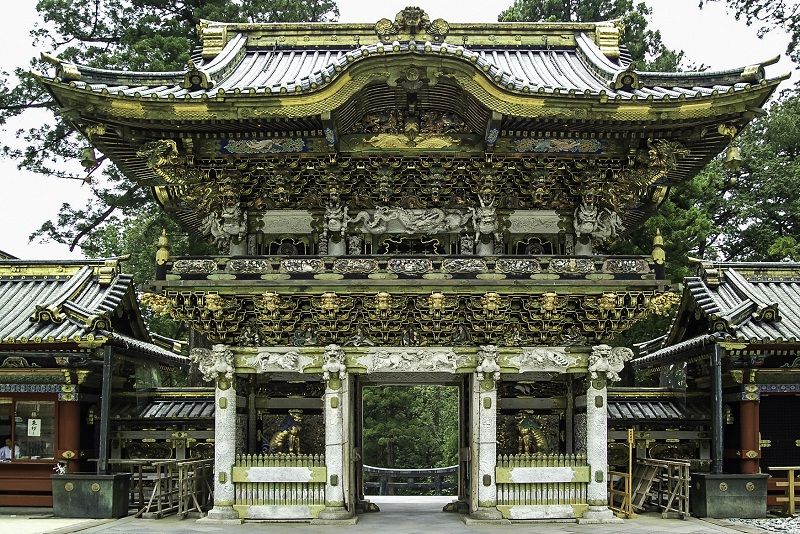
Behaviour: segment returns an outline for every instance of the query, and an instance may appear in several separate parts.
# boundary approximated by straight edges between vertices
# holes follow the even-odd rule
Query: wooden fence
[[[191,512],[203,513],[211,506],[213,490],[213,459],[189,460],[159,459],[137,460],[117,460],[109,460],[109,465],[114,471],[131,473],[130,504],[136,510],[135,517],[158,519],[167,515],[176,514],[185,519]]]

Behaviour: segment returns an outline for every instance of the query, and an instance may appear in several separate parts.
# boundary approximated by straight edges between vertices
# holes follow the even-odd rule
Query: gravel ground
[[[793,534],[800,534],[800,515],[794,517],[757,519],[728,519],[728,521],[762,529],[768,532],[786,533]]]

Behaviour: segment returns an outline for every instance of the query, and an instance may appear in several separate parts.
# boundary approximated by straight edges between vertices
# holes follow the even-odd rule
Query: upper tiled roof
[[[495,86],[512,93],[557,95],[606,100],[684,100],[741,92],[765,82],[764,66],[773,63],[777,58],[755,65],[722,71],[663,73],[634,71],[620,47],[620,29],[616,22],[578,23],[522,23],[450,24],[442,19],[430,20],[427,14],[417,8],[406,8],[392,21],[386,18],[374,24],[309,23],[293,24],[257,24],[202,21],[198,27],[203,50],[189,62],[185,70],[170,72],[146,72],[114,71],[69,63],[44,53],[43,58],[57,66],[56,76],[43,81],[112,96],[142,99],[192,100],[236,96],[309,93],[325,88],[362,63],[375,60],[387,72],[397,57],[437,58],[439,65],[444,57],[470,65]]]
[[[65,63],[49,56],[44,57],[58,66],[57,81],[81,89],[103,94],[150,99],[205,99],[222,96],[238,95],[304,93],[316,91],[332,83],[352,66],[376,56],[387,58],[412,55],[453,58],[473,65],[496,85],[508,91],[525,94],[546,94],[596,98],[600,96],[613,100],[683,100],[745,91],[765,80],[763,66],[772,62],[729,70],[679,73],[636,72],[617,58],[609,58],[585,31],[576,31],[573,46],[474,46],[444,42],[395,41],[391,43],[382,42],[346,47],[340,44],[311,47],[249,45],[247,34],[236,33],[215,57],[192,64],[183,71],[155,73],[106,70]]]
[[[704,348],[718,341],[734,341],[753,344],[764,343],[781,343],[800,344],[800,263],[739,263],[705,262],[700,265],[697,277],[686,277],[684,293],[679,310],[668,334],[650,342],[637,346],[641,357],[632,362],[635,367],[653,365],[667,358]]]
[[[107,342],[135,352],[173,363],[185,363],[186,358],[154,345],[142,321],[136,301],[132,277],[121,272],[118,260],[54,261],[0,260],[0,344],[22,350],[39,347],[43,350],[55,348],[66,349],[77,347],[99,346]]]

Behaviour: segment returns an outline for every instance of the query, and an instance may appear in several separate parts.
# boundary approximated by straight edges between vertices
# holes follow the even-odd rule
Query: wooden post
[[[70,401],[60,401],[58,411],[58,458],[62,458],[67,459],[67,473],[78,472],[78,462],[80,446],[80,428],[81,424],[80,417],[80,403],[76,397]]]
[[[98,474],[108,474],[108,461],[109,457],[108,450],[109,441],[110,403],[111,391],[113,347],[107,344],[104,347],[103,374],[101,388],[100,438],[97,470]]]
[[[740,403],[740,443],[741,457],[740,472],[743,474],[756,474],[760,472],[759,465],[760,448],[759,437],[759,400],[742,400]]]
[[[722,349],[719,344],[715,344],[711,359],[711,363],[713,406],[712,418],[713,432],[713,473],[718,474],[722,474],[723,470],[724,452],[723,434],[724,426],[722,392],[722,378],[721,374],[722,360]]]

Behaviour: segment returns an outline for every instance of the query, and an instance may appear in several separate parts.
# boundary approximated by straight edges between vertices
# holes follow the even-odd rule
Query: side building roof
[[[630,363],[636,368],[649,367],[682,359],[705,351],[717,342],[735,342],[747,345],[768,345],[800,349],[800,263],[762,263],[700,262],[697,275],[684,279],[684,291],[680,305],[667,335],[638,345],[639,356]]]
[[[188,365],[188,358],[155,344],[142,319],[136,299],[132,276],[122,273],[119,258],[101,260],[53,261],[0,260],[0,351],[7,350],[63,351],[92,349],[110,344],[138,356],[142,356],[173,365]]]

